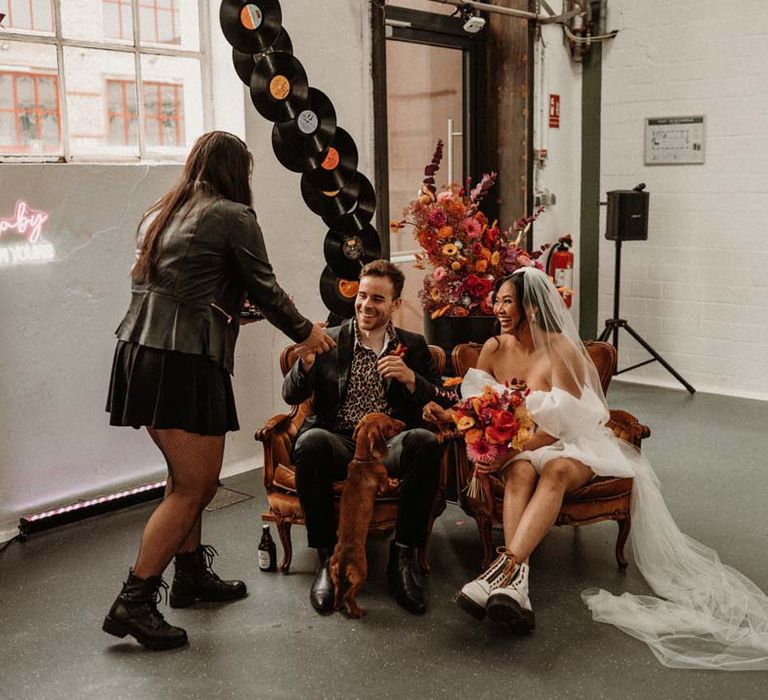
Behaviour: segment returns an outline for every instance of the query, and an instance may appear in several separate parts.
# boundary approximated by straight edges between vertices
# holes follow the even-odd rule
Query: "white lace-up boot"
[[[498,547],[497,551],[499,555],[483,573],[477,578],[464,585],[460,591],[454,596],[453,601],[475,618],[480,620],[484,618],[486,613],[486,605],[492,593],[500,587],[508,584],[520,568],[515,559],[508,555],[504,547]]]
[[[528,584],[529,566],[524,563],[518,566],[514,574],[505,585],[497,586],[487,600],[487,613],[490,620],[508,624],[515,633],[527,633],[535,627],[535,620],[529,596]]]

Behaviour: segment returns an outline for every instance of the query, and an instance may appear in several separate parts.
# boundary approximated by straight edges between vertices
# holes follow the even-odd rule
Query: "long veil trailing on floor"
[[[634,478],[631,512],[632,521],[631,540],[636,565],[658,597],[626,593],[616,596],[604,590],[590,589],[581,594],[596,621],[609,623],[647,643],[660,662],[668,667],[731,670],[768,670],[768,597],[748,578],[720,561],[717,552],[680,532],[662,497],[657,477],[647,459],[635,447],[614,437],[606,426],[609,410],[597,374],[579,337],[574,322],[548,276],[535,268],[524,268],[516,274],[524,274],[524,305],[537,350],[544,350],[551,364],[552,392],[532,392],[528,403],[541,428],[567,445],[572,441],[578,451],[580,441],[587,451],[601,452],[591,465],[596,473],[621,473],[630,470]],[[545,410],[548,399],[559,394],[555,410]],[[480,377],[462,387],[462,394],[469,393]]]

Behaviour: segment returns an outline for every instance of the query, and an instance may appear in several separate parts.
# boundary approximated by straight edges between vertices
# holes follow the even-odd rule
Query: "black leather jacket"
[[[311,332],[312,322],[302,316],[277,282],[268,258],[262,234],[253,209],[223,198],[203,195],[181,209],[162,234],[156,268],[149,282],[133,283],[131,304],[116,332],[119,339],[155,348],[208,356],[229,372],[233,372],[234,350],[239,327],[239,315],[246,292],[249,300],[259,308],[267,319],[296,343],[305,340]]]

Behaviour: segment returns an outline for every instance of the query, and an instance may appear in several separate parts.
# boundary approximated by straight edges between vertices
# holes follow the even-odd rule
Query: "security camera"
[[[486,24],[486,20],[484,18],[476,16],[470,16],[465,22],[463,26],[463,30],[468,33],[474,34],[480,31],[485,28]]]

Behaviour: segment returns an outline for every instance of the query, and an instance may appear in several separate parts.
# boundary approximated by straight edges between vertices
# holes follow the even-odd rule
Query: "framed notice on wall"
[[[645,118],[645,165],[664,164],[701,164],[705,162],[705,116],[690,116],[688,117],[675,117]]]

